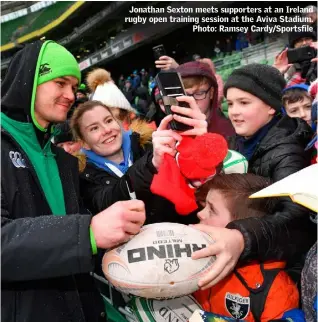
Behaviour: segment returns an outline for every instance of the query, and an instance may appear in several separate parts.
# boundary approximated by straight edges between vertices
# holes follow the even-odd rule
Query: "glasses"
[[[204,100],[206,98],[207,94],[210,90],[212,86],[211,86],[205,91],[203,91],[197,92],[193,94],[187,94],[187,96],[191,96],[196,100]]]

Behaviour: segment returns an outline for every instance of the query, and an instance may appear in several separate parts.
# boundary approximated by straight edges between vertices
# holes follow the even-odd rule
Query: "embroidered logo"
[[[46,64],[41,64],[39,70],[39,75],[42,76],[48,74],[52,72],[52,69],[50,68],[48,63],[44,63]]]
[[[25,168],[27,167],[24,159],[22,158],[21,153],[12,151],[10,151],[9,154],[9,156],[13,164],[16,168]]]
[[[232,317],[236,319],[244,319],[248,314],[250,310],[250,298],[248,297],[242,297],[241,295],[237,294],[232,294],[228,292],[227,292],[225,296],[225,305],[227,310]]]

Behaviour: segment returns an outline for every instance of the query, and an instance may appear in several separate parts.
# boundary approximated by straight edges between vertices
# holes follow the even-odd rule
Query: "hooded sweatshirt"
[[[210,105],[210,111],[209,115],[207,119],[208,125],[208,133],[218,133],[226,138],[231,136],[235,134],[234,129],[229,119],[227,119],[221,110],[218,106],[218,92],[219,86],[216,78],[214,73],[209,64],[201,62],[189,62],[178,66],[179,67],[175,70],[180,73],[182,78],[203,76],[207,77],[210,81],[211,85],[214,89],[214,93]]]
[[[24,151],[31,163],[35,171],[45,197],[54,215],[66,215],[64,196],[62,185],[55,157],[51,150],[51,141],[49,138],[42,148],[38,139],[41,135],[36,134],[37,129],[33,121],[34,117],[34,107],[40,67],[41,58],[47,45],[50,41],[43,42],[38,41],[28,45],[13,58],[8,69],[7,74],[1,85],[1,103],[2,107],[1,118],[1,126],[13,139],[20,148]],[[43,129],[44,135],[47,130]]]

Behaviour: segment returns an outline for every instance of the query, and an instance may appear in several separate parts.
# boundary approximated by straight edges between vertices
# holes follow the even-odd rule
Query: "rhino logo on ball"
[[[164,265],[164,270],[170,274],[171,274],[178,270],[179,268],[179,266],[178,259],[174,259],[170,260],[171,259],[166,259]]]

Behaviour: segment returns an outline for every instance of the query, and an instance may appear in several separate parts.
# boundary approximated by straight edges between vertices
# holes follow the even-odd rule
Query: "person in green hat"
[[[76,99],[88,98],[87,97],[87,89],[85,84],[81,84],[78,88],[77,92],[76,93]]]
[[[27,45],[14,56],[1,86],[1,159],[1,202],[2,276],[2,306],[1,315],[2,321],[49,322],[90,321],[107,321],[102,300],[90,274],[98,261],[99,250],[110,248],[128,240],[132,235],[137,234],[145,220],[144,203],[138,200],[133,200],[118,202],[93,217],[80,207],[78,180],[79,180],[77,160],[60,148],[51,144],[54,123],[65,122],[69,110],[75,100],[75,95],[81,76],[78,64],[72,54],[63,47],[52,41],[42,42],[38,41]]]

